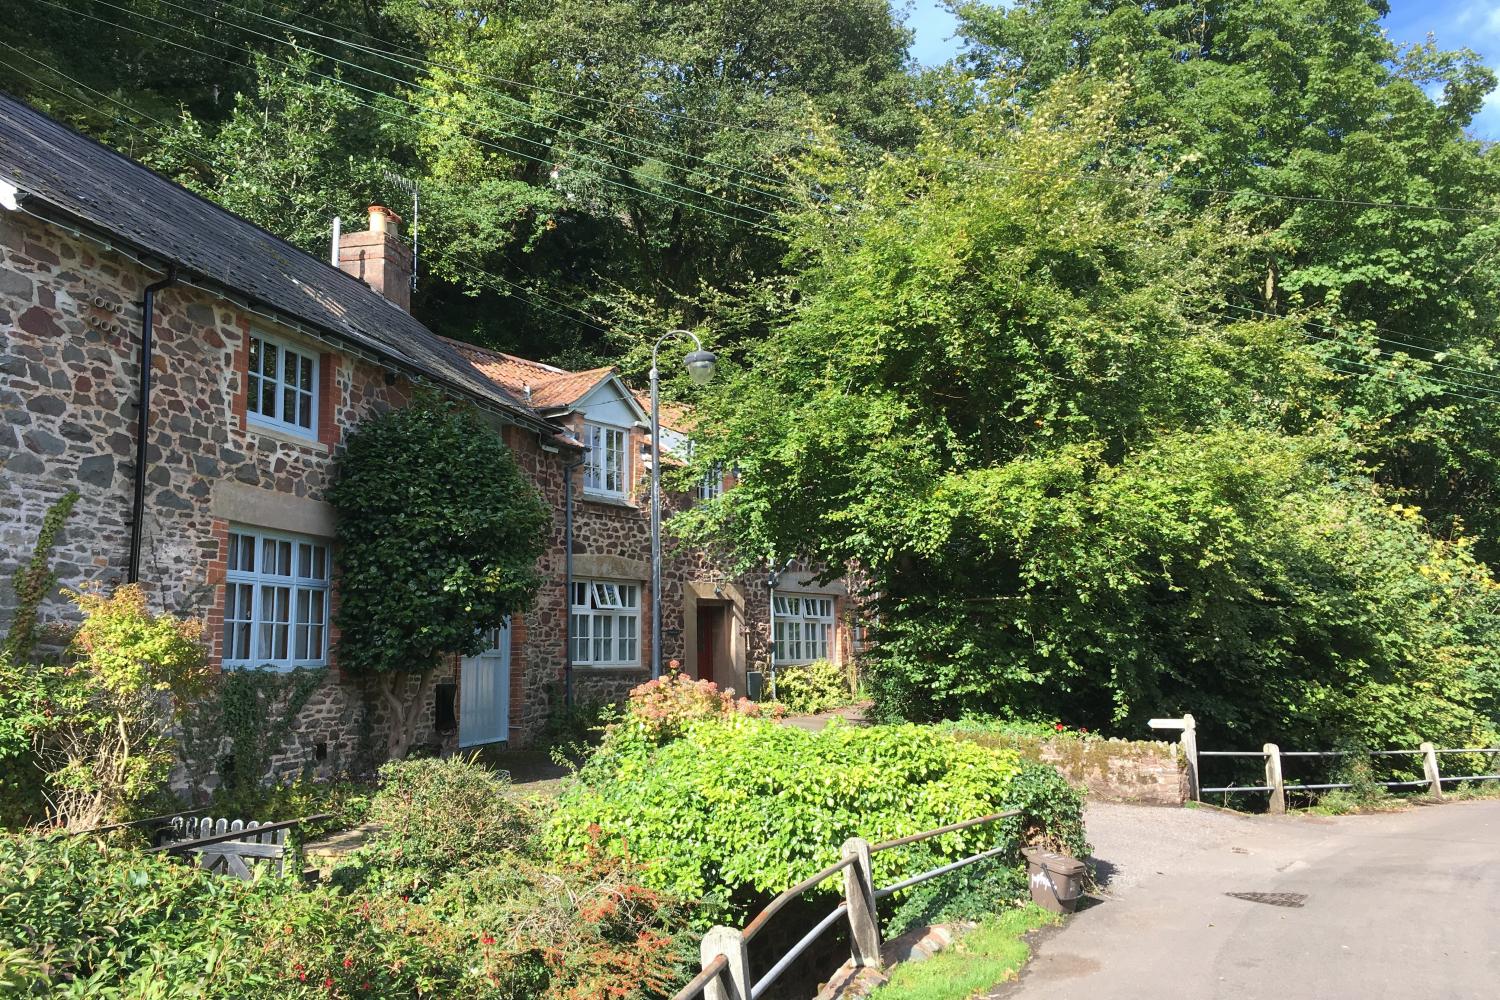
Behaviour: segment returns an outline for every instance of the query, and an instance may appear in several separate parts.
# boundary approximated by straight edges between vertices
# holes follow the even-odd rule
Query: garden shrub
[[[776,674],[776,698],[790,712],[801,714],[813,714],[826,711],[848,703],[852,695],[844,668],[826,659],[820,659],[808,664],[780,668]]]
[[[1010,842],[1017,850],[1004,856],[1015,865],[1024,842],[1050,841],[1084,853],[1079,798],[1054,771],[1051,780],[1010,751],[980,747],[919,726],[852,727],[835,724],[816,734],[750,717],[688,722],[680,738],[660,745],[639,728],[617,727],[563,794],[547,833],[548,843],[563,856],[582,857],[597,837],[606,850],[645,862],[644,881],[684,897],[725,902],[740,917],[755,900],[787,888],[837,859],[842,842],[856,834],[875,843],[1020,805],[1026,815],[1013,821],[983,825],[875,856],[875,880],[883,884],[947,860]]]
[[[400,870],[416,886],[432,884],[442,873],[476,864],[485,864],[498,855],[520,853],[525,847],[533,826],[528,807],[511,794],[507,778],[469,759],[454,757],[443,759],[416,759],[388,763],[380,769],[382,786],[371,801],[369,817],[379,828],[367,851],[367,859]]]
[[[677,738],[695,721],[780,714],[779,706],[765,707],[744,697],[736,698],[732,692],[706,680],[695,680],[684,673],[675,673],[649,681],[633,689],[626,704],[623,725],[640,733],[648,742],[661,743]]]

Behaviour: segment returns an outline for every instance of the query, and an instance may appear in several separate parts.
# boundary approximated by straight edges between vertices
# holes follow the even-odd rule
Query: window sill
[[[633,510],[641,510],[640,506],[622,496],[615,496],[585,493],[581,498],[584,502],[601,506]]]
[[[572,666],[575,671],[582,671],[590,673],[643,673],[649,669],[643,665],[630,665],[608,664],[599,665],[591,664],[583,664],[575,662]]]
[[[246,433],[269,438],[278,442],[308,449],[325,455],[330,452],[329,446],[315,437],[275,426],[247,417],[245,429]]]

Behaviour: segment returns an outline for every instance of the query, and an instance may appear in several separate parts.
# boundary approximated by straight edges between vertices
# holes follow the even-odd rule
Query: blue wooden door
[[[459,744],[462,748],[508,740],[510,673],[510,629],[508,620],[505,626],[486,631],[486,648],[477,655],[463,658],[461,663]]]

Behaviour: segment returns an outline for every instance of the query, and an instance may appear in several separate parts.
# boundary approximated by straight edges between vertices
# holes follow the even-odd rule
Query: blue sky
[[[1419,42],[1432,32],[1440,45],[1447,48],[1467,47],[1476,51],[1493,67],[1500,67],[1500,0],[1390,0],[1392,12],[1385,22],[1391,37],[1397,42]],[[910,0],[909,23],[916,33],[912,53],[923,64],[941,63],[956,52],[956,44],[951,38],[955,29],[955,21],[938,0]],[[1474,134],[1483,139],[1500,140],[1500,94],[1492,94],[1484,110],[1474,123]],[[907,0],[893,0],[894,6],[901,8]]]

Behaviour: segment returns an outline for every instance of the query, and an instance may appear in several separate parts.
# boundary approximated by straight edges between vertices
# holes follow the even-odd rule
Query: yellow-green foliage
[[[1016,976],[1030,954],[1030,948],[1024,937],[1028,932],[1057,924],[1060,918],[1033,905],[989,916],[959,940],[953,949],[924,962],[902,964],[892,970],[889,982],[871,994],[872,1000],[966,1000]]]
[[[826,711],[848,703],[851,693],[847,677],[843,669],[825,658],[805,665],[790,666],[778,670],[776,676],[776,697],[791,713],[810,714]]]
[[[54,820],[73,829],[87,828],[115,818],[132,804],[161,790],[174,759],[172,731],[189,699],[202,690],[209,675],[199,624],[151,612],[139,586],[125,585],[108,596],[90,590],[71,594],[85,617],[69,648],[73,658],[55,698],[62,722],[46,743],[43,755],[53,789]]]
[[[858,727],[834,725],[816,734],[751,717],[692,722],[678,739],[660,745],[632,727],[616,727],[562,797],[548,835],[551,846],[566,857],[584,858],[596,845],[648,862],[645,881],[690,898],[710,897],[745,904],[756,895],[781,891],[837,859],[841,843],[855,835],[876,842],[1019,806],[1026,815],[928,841],[920,848],[888,851],[876,855],[875,876],[879,883],[1009,841],[1019,848],[1025,835],[1054,838],[1075,851],[1083,850],[1078,798],[1052,769],[1023,764],[1016,753],[953,740],[944,733],[913,725]]]

